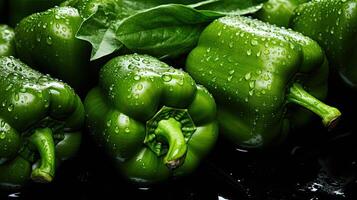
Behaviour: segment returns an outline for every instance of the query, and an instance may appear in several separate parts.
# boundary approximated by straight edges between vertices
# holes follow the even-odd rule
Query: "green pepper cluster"
[[[337,74],[353,89],[357,83],[357,0],[247,0],[195,1],[175,0],[164,1],[118,0],[84,0],[46,1],[13,0],[0,2],[0,22],[9,25],[0,25],[0,155],[0,188],[21,188],[31,179],[38,182],[51,182],[60,163],[76,155],[81,143],[82,134],[91,138],[111,159],[114,166],[130,181],[142,185],[147,185],[191,174],[213,149],[220,133],[235,145],[245,149],[263,149],[280,144],[294,128],[307,126],[316,115],[329,130],[335,127],[341,115],[338,109],[323,102],[327,97],[329,76]],[[174,67],[167,65],[165,61],[171,62]]]

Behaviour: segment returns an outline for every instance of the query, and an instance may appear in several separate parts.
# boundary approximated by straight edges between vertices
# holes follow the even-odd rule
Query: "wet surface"
[[[302,130],[296,130],[283,146],[263,152],[245,152],[235,148],[221,138],[215,150],[194,175],[177,180],[172,180],[166,183],[149,188],[139,188],[126,182],[123,178],[115,174],[115,170],[108,161],[89,141],[84,144],[79,157],[63,164],[59,170],[53,183],[46,185],[29,183],[23,190],[0,194],[0,199],[112,199],[139,199],[143,198],[152,199],[192,200],[201,199],[207,200],[214,199],[222,200],[229,199],[265,199],[269,200],[282,199],[305,199],[316,200],[331,199],[335,200],[344,199],[357,199],[357,137],[355,125],[357,121],[355,115],[357,107],[354,103],[357,99],[357,93],[341,86],[340,82],[332,80],[332,89],[328,102],[342,110],[343,117],[334,131],[328,132],[316,121]]]

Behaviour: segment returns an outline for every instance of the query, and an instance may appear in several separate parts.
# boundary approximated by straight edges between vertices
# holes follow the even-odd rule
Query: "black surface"
[[[329,132],[322,128],[318,120],[304,129],[295,131],[283,146],[264,152],[243,152],[228,144],[224,139],[220,139],[215,150],[194,175],[178,180],[172,180],[161,185],[157,185],[149,189],[145,188],[140,189],[133,185],[128,183],[121,177],[115,174],[115,170],[102,154],[88,140],[84,143],[79,156],[72,160],[63,164],[59,170],[53,183],[46,185],[29,183],[23,190],[0,194],[0,199],[114,199],[170,199],[174,200],[247,199],[309,199],[313,200],[328,199],[357,199],[357,139],[355,125],[357,121],[355,114],[357,107],[355,103],[357,99],[357,92],[344,87],[338,80],[332,79],[328,102],[337,107],[343,112],[343,116],[339,124],[334,131]]]

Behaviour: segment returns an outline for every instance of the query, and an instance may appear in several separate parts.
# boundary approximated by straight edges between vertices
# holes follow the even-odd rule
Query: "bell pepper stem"
[[[288,96],[287,94],[288,101],[299,105],[311,111],[316,114],[322,118],[322,122],[329,130],[333,129],[336,125],[341,115],[340,111],[336,108],[327,105],[316,98],[303,89],[303,88],[300,84],[296,83],[295,83],[291,86]]]
[[[173,118],[168,118],[170,119],[159,121],[158,125],[155,131],[156,135],[163,138],[168,143],[169,147],[168,151],[164,158],[164,162],[168,168],[173,169],[174,169],[178,167],[183,164],[187,151],[187,145],[184,137],[181,130],[181,124]]]
[[[55,146],[54,141],[52,135],[52,130],[48,128],[39,128],[41,129],[36,129],[34,133],[30,136],[30,142],[35,148],[39,153],[40,157],[40,164],[32,171],[31,176],[32,179],[37,182],[42,182],[44,183],[51,182],[54,176],[55,172]]]

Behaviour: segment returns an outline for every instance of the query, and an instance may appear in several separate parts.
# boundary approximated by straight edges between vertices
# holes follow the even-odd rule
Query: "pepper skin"
[[[15,43],[14,45],[15,35],[14,30],[10,27],[6,25],[0,25],[0,56],[11,56],[15,54]]]
[[[85,107],[87,119],[86,123],[94,139],[113,159],[120,172],[130,180],[139,185],[147,185],[163,181],[172,176],[176,177],[188,174],[194,170],[209,151],[214,147],[218,134],[218,127],[216,121],[216,105],[213,98],[204,87],[197,85],[187,73],[173,68],[151,56],[133,54],[114,58],[101,69],[99,81],[99,86],[91,90],[85,100]]]
[[[277,25],[278,26],[284,27],[288,27],[290,19],[294,12],[294,9],[300,4],[308,2],[310,0],[269,0],[268,2],[264,3],[263,8],[257,12],[256,17],[262,21]]]
[[[355,89],[357,89],[357,0],[321,0],[319,1],[312,1],[309,3],[299,6],[296,10],[291,22],[291,27],[295,30],[302,33],[318,42],[325,51],[329,61],[334,70],[338,71],[340,75],[346,84]]]
[[[24,18],[32,14],[37,12],[41,12],[60,4],[60,3],[64,1],[65,0],[10,0],[8,1],[9,17],[9,24],[13,26],[14,26]]]
[[[89,84],[87,83],[92,79],[91,75],[94,68],[89,65],[90,51],[90,44],[80,40],[75,37],[77,31],[82,21],[82,19],[75,8],[65,7],[57,7],[41,13],[34,14],[22,20],[15,29],[15,39],[17,54],[18,57],[30,66],[38,68],[41,72],[48,73],[57,78],[61,79],[75,88],[78,93],[86,90]]]
[[[69,86],[48,76],[43,75],[25,65],[20,61],[12,57],[0,57],[0,90],[1,94],[0,99],[1,104],[0,109],[0,187],[7,189],[17,189],[23,186],[27,181],[31,179],[37,182],[51,182],[55,175],[56,166],[65,160],[75,155],[80,145],[81,137],[80,129],[84,121],[84,110],[80,99]]]
[[[327,91],[328,64],[324,60],[324,55],[318,44],[312,40],[298,33],[277,27],[261,21],[243,17],[225,17],[214,21],[202,33],[197,47],[188,55],[186,69],[197,82],[204,85],[214,96],[218,105],[218,119],[222,133],[234,143],[245,149],[259,148],[274,145],[283,139],[289,130],[289,123],[293,126],[301,126],[310,121],[309,110],[321,117],[324,125],[332,128],[341,114],[337,109],[324,104],[319,99],[325,98]],[[297,104],[308,110],[301,109],[293,104]]]

